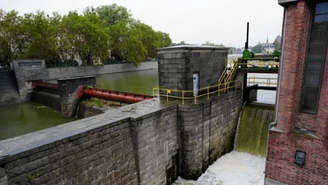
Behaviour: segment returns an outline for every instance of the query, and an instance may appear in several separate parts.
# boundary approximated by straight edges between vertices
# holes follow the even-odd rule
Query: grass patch
[[[87,104],[85,105],[92,106],[96,106],[101,107],[105,106],[105,104],[104,100],[103,100],[96,98],[90,98],[92,99],[88,99],[83,102]]]

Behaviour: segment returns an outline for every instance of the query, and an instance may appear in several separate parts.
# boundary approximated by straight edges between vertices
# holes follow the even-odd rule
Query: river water
[[[60,112],[45,106],[30,102],[4,107],[0,107],[0,140],[6,139],[12,137],[39,130],[70,122],[78,118],[62,118]],[[111,90],[144,94],[152,95],[152,88],[158,86],[158,74],[157,70],[148,70],[146,71],[142,71],[125,73],[121,73],[102,75],[97,76],[96,80],[97,82],[97,88],[107,89]]]

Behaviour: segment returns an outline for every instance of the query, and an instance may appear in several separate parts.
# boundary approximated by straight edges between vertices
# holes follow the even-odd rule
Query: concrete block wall
[[[188,57],[188,53],[179,51],[172,53],[158,54],[158,61],[159,59],[158,66],[159,83],[159,87],[163,87],[173,89],[187,89],[187,72],[189,71],[186,67],[186,57]]]
[[[81,98],[79,94],[83,87],[84,86],[95,86],[96,82],[96,78],[91,76],[84,76],[86,77],[61,79],[57,80],[59,89],[60,100],[61,110],[63,117],[71,117],[76,116],[76,114],[78,103],[80,99]]]
[[[159,82],[159,86],[164,88],[182,90],[193,90],[193,74],[197,71],[199,74],[199,87],[202,88],[210,86],[217,85],[220,76],[224,69],[225,65],[225,61],[227,57],[228,48],[211,47],[193,46],[178,46],[172,47],[158,49],[158,62]]]
[[[214,98],[209,101],[193,105],[179,105],[178,114],[179,121],[178,122],[180,128],[181,156],[181,177],[188,179],[192,179],[196,180],[207,168],[211,164],[224,154],[232,151],[237,124],[242,101],[242,97],[241,90],[222,95],[218,98]]]
[[[36,90],[31,93],[31,98],[30,100],[37,103],[44,105],[57,110],[61,111],[61,109],[60,96],[57,94],[47,92],[39,91]]]
[[[77,109],[78,113],[77,111],[77,117],[80,118],[86,118],[90,117],[104,113],[107,109],[107,108],[102,109],[102,108],[95,106],[89,105],[85,102],[81,102],[78,106],[80,106]]]
[[[20,101],[20,97],[18,93],[17,83],[15,77],[14,72],[12,71],[0,71],[0,106],[4,106],[19,103]]]
[[[43,145],[25,151],[23,146],[19,149],[20,153],[0,160],[0,164],[1,168],[5,169],[5,173],[8,181],[1,184],[83,184],[99,184],[103,183],[116,184],[137,184],[136,172],[136,168],[134,160],[133,145],[129,127],[129,121],[126,119],[120,121],[81,133]]]
[[[177,164],[178,154],[178,143],[177,114],[177,106],[173,106],[157,112],[145,115],[131,120],[132,129],[135,134],[135,143],[136,141],[135,149],[137,152],[138,159],[137,160],[140,178],[140,184],[152,184],[157,185],[166,184],[170,184],[178,178],[177,174],[178,168]]]
[[[8,183],[6,173],[4,168],[0,168],[0,184],[3,185],[8,185]]]

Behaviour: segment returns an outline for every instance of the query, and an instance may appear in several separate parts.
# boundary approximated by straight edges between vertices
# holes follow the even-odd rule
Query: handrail
[[[225,67],[225,68],[218,81],[218,84],[222,84],[224,81],[227,73],[228,67]]]
[[[234,76],[237,70],[238,64],[239,63],[235,62],[229,74],[228,75],[227,80],[226,78],[226,82],[230,82]]]
[[[170,98],[173,99],[177,99],[182,101],[182,104],[184,104],[186,100],[193,100],[193,104],[197,104],[197,99],[206,97],[208,100],[212,94],[218,94],[218,96],[220,96],[220,92],[229,92],[230,89],[239,89],[240,87],[239,81],[233,81],[231,82],[223,83],[224,87],[225,88],[220,88],[221,84],[210,86],[203,88],[198,89],[198,95],[196,95],[196,91],[192,90],[182,90],[163,88],[158,88],[160,87],[153,88],[153,96],[156,97],[164,97],[166,98],[166,102],[168,102]]]
[[[253,76],[255,77],[248,77],[247,80],[247,84],[249,85],[253,84],[251,85],[258,84],[265,85],[265,87],[268,87],[277,86],[278,84],[277,78],[273,78],[259,77]]]

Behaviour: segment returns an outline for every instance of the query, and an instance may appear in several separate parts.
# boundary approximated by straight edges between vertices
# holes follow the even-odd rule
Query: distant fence
[[[64,62],[52,63],[46,62],[46,68],[50,68],[63,67],[74,67],[79,66],[79,63],[76,61],[67,61],[69,62]]]

